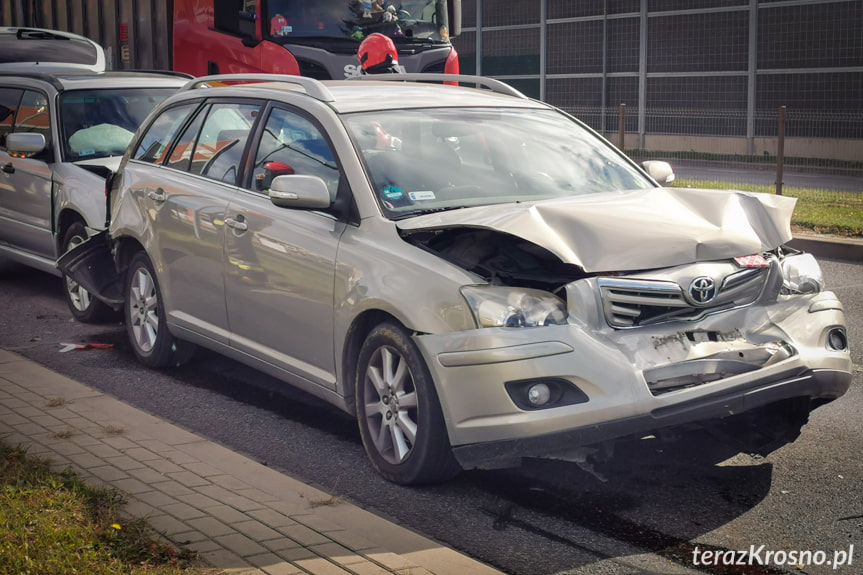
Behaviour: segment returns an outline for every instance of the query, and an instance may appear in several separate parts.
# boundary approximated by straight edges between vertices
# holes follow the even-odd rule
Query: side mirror
[[[671,184],[675,179],[675,175],[671,166],[667,162],[661,161],[644,161],[642,165],[649,175],[656,181],[662,185]]]
[[[324,180],[316,176],[304,175],[282,175],[273,179],[269,189],[269,196],[272,203],[278,207],[306,209],[325,209],[330,207],[331,203],[329,191]]]
[[[6,144],[7,152],[11,155],[17,157],[28,157],[39,153],[45,150],[46,146],[46,141],[44,135],[39,133],[11,133],[7,135]]]

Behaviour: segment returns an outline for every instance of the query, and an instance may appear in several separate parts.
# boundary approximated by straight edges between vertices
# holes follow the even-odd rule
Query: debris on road
[[[60,353],[68,352],[74,350],[106,349],[107,350],[113,349],[114,345],[105,343],[60,343],[61,348]]]

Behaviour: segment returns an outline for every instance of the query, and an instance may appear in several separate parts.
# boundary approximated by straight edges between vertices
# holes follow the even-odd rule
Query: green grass
[[[783,196],[798,198],[791,225],[817,233],[857,237],[863,236],[863,192],[836,192],[824,190],[783,187]],[[677,179],[673,185],[677,187],[685,187],[715,189],[732,189],[772,194],[775,188],[771,185],[755,185],[717,181],[708,181]]]
[[[0,575],[78,573],[92,575],[146,574],[151,575],[184,574],[200,574],[213,571],[200,565],[191,552],[178,550],[158,540],[143,520],[126,521],[119,518],[123,500],[115,490],[89,486],[70,471],[54,473],[41,461],[28,457],[23,449],[11,447],[0,441]]]

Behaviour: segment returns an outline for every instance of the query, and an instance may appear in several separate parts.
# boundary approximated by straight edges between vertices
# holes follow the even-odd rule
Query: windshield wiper
[[[402,214],[397,215],[391,218],[391,219],[395,221],[418,216],[449,211],[463,209],[467,206],[450,206],[446,207],[430,208],[421,210],[417,210]]]
[[[69,37],[41,30],[20,28],[17,32],[15,37],[18,39],[54,40],[69,40]]]

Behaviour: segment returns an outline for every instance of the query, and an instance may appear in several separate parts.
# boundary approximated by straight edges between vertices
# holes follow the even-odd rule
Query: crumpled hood
[[[667,267],[700,261],[719,260],[758,253],[778,247],[792,239],[789,222],[797,199],[780,196],[733,191],[674,188],[616,192],[528,203],[512,203],[468,208],[426,215],[397,222],[398,229],[405,231],[465,227],[490,229],[514,235],[548,249],[567,263],[579,265],[587,272],[622,271]]]

